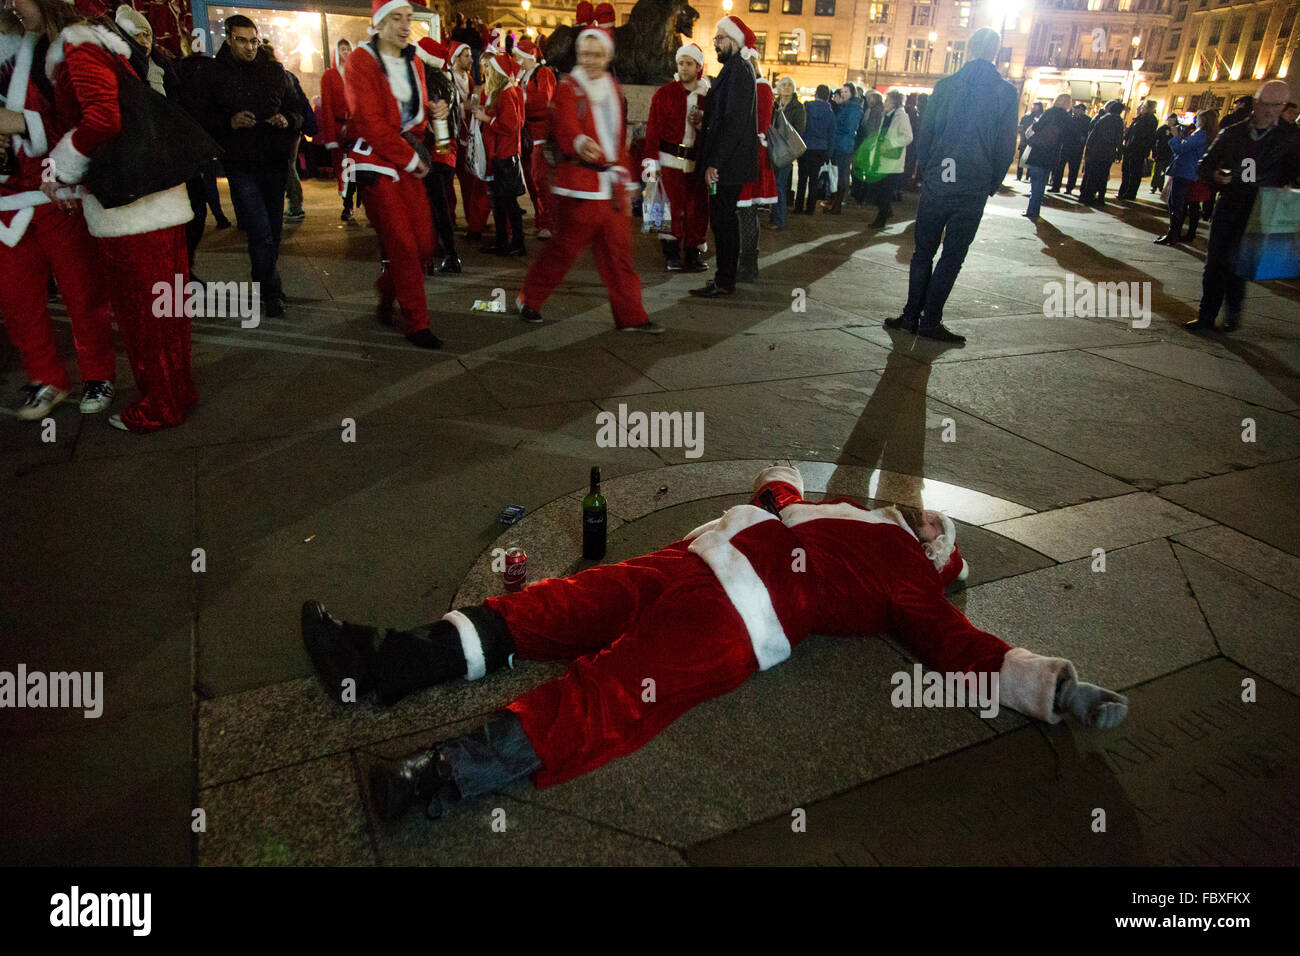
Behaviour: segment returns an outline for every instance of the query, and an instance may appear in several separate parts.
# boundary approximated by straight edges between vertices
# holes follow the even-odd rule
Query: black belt
[[[682,144],[673,144],[667,141],[661,140],[659,145],[660,151],[681,159],[694,160],[698,158],[698,146],[693,146],[688,147]]]

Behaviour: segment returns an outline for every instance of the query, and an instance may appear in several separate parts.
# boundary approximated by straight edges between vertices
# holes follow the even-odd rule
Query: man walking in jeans
[[[259,43],[256,25],[244,15],[233,15],[225,20],[226,41],[203,76],[204,89],[199,98],[205,126],[224,150],[223,164],[240,225],[246,229],[253,282],[260,283],[260,297],[269,318],[284,314],[284,297],[277,265],[290,156],[302,130],[304,117],[292,80],[280,64]]]
[[[923,173],[923,190],[916,217],[914,254],[911,261],[908,299],[901,316],[885,321],[886,328],[913,332],[927,338],[957,344],[966,340],[942,325],[942,311],[981,220],[987,198],[995,194],[1015,153],[1017,136],[1017,95],[1015,89],[999,76],[993,62],[999,50],[1000,38],[998,32],[986,27],[975,32],[968,44],[970,59],[957,73],[938,82],[927,106],[917,144],[917,162]],[[931,265],[942,241],[943,251],[936,268]]]

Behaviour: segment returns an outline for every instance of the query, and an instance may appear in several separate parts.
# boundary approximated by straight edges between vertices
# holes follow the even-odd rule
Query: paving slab
[[[1175,535],[1172,540],[1296,598],[1300,598],[1300,559],[1263,543],[1231,528],[1216,525]]]
[[[794,832],[788,814],[689,848],[685,856],[694,865],[1080,866],[1293,866],[1300,861],[1300,841],[1292,822],[1300,808],[1300,740],[1294,731],[1300,708],[1296,698],[1265,682],[1258,704],[1241,703],[1239,679],[1248,672],[1218,658],[1131,690],[1129,719],[1118,728],[1101,732],[1066,725],[1028,727],[806,807],[806,831]],[[1103,833],[1095,829],[1098,809],[1105,812]]]
[[[1151,341],[1156,337],[1152,332],[1074,318],[1045,317],[1041,312],[1036,315],[1011,315],[970,323],[968,341],[963,348],[934,349],[926,340],[906,334],[893,333],[881,326],[867,326],[847,331],[879,345],[900,349],[910,357],[933,364],[970,361],[977,359],[1073,350],[1108,345]]]
[[[1160,496],[1291,554],[1300,556],[1300,501],[1294,492],[1300,480],[1300,460],[1292,460],[1159,489]]]
[[[1212,524],[1208,519],[1176,506],[1154,494],[1133,493],[994,523],[987,526],[988,530],[1019,542],[1058,561],[1067,561],[1093,554],[1096,548],[1111,550]]]
[[[1243,362],[1220,359],[1189,349],[1166,343],[1123,348],[1093,348],[1090,352],[1124,364],[1140,368],[1277,411],[1288,412],[1300,407],[1299,403],[1273,386],[1257,372]]]

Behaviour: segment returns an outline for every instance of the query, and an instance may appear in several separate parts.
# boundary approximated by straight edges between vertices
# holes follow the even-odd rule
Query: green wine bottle
[[[590,488],[582,503],[583,527],[583,557],[587,560],[602,560],[606,553],[607,509],[606,500],[600,491],[600,466],[593,466],[590,473]]]

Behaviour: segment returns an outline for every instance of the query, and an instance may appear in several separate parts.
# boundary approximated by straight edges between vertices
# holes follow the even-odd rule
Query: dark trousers
[[[1233,319],[1240,315],[1244,299],[1246,281],[1236,274],[1235,268],[1239,249],[1251,208],[1251,203],[1232,202],[1221,195],[1211,220],[1203,278],[1203,289],[1199,309],[1200,322],[1212,324],[1226,302],[1228,316]]]
[[[495,248],[499,253],[511,248],[523,248],[522,211],[514,195],[498,195],[492,191],[492,184],[489,185],[495,230]]]
[[[892,213],[892,204],[896,193],[901,186],[906,173],[891,173],[885,175],[876,183],[872,186],[869,192],[871,202],[876,205],[878,209],[877,222],[884,223]]]
[[[1110,173],[1111,163],[1110,159],[1097,161],[1086,162],[1083,169],[1083,178],[1080,190],[1080,199],[1086,203],[1096,202],[1104,204],[1105,193]]]
[[[218,224],[227,220],[222,208],[219,190],[216,181],[217,177],[215,173],[210,172],[202,174],[202,180],[207,200],[207,204]]]
[[[1200,202],[1189,203],[1186,198],[1194,180],[1180,177],[1173,177],[1170,190],[1169,207],[1170,224],[1167,235],[1178,238],[1185,221],[1190,221],[1189,238],[1194,235],[1199,224],[1200,212]]]
[[[1150,191],[1157,192],[1162,191],[1164,186],[1168,167],[1168,161],[1154,161]]]
[[[1125,155],[1122,162],[1122,178],[1117,197],[1121,199],[1135,199],[1143,177],[1146,154],[1138,154],[1136,150]]]
[[[188,260],[191,271],[193,270],[197,247],[205,230],[208,203],[206,189],[202,174],[185,182],[193,217],[185,226]]]
[[[807,150],[798,160],[798,177],[794,211],[798,212],[813,213],[817,200],[817,187],[820,170],[827,160],[827,150]]]
[[[944,307],[981,221],[987,196],[983,194],[937,198],[923,187],[921,198],[917,211],[914,238],[915,247],[910,266],[908,301],[902,314],[907,321],[918,321],[923,327],[932,328],[940,324]],[[942,254],[936,267],[932,261],[942,242]]]
[[[269,302],[284,295],[277,266],[288,172],[288,162],[242,169],[227,169],[227,177],[237,217],[246,230],[252,277],[254,281],[260,283],[262,301]]]
[[[716,246],[716,261],[715,284],[719,287],[730,290],[735,287],[740,247],[740,233],[737,215],[737,202],[743,185],[717,183],[715,192],[710,198],[710,220]]]
[[[448,192],[455,173],[454,168],[444,163],[431,163],[431,170],[423,180],[428,198],[437,238],[441,246],[443,256],[456,256],[454,225],[448,200]]]
[[[1078,174],[1082,162],[1083,148],[1080,144],[1076,147],[1066,147],[1062,149],[1060,158],[1052,174],[1050,187],[1055,190],[1060,188],[1065,174],[1066,165],[1069,165],[1069,173],[1065,192],[1071,192],[1075,187]]]

